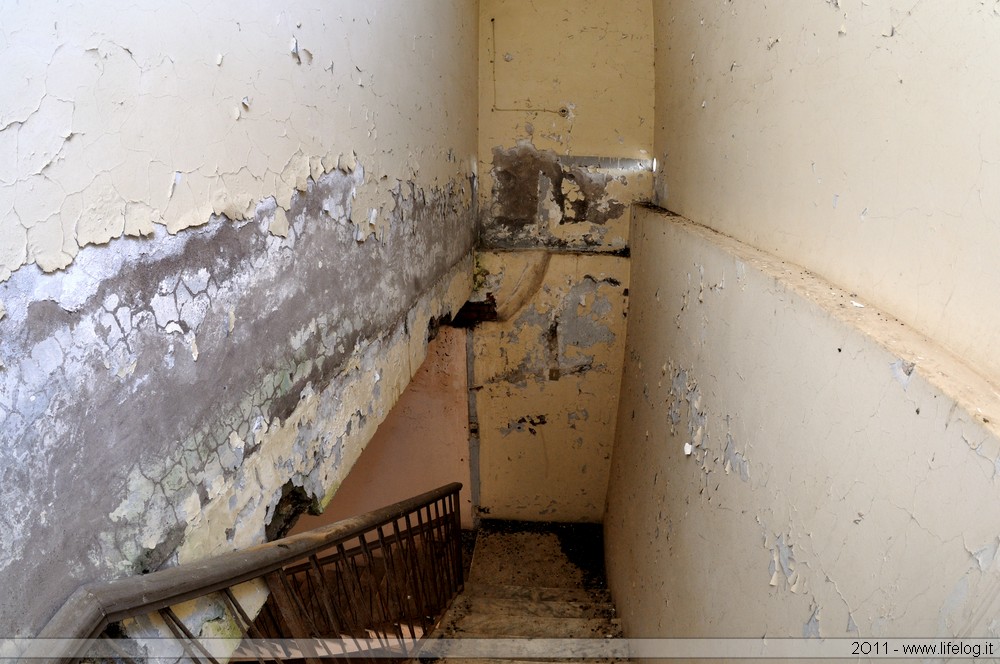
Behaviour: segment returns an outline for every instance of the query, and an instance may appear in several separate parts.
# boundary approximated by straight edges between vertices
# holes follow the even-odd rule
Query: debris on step
[[[484,520],[477,535],[471,566],[463,592],[455,599],[430,636],[431,643],[423,652],[433,652],[435,656],[421,656],[419,661],[425,664],[441,657],[461,656],[465,664],[517,664],[524,661],[568,660],[605,664],[627,661],[622,629],[605,582],[601,526],[594,524],[565,524],[488,521]],[[545,641],[567,639],[558,652],[545,652]],[[457,654],[451,648],[480,648],[473,654]],[[496,658],[468,659],[482,655]]]

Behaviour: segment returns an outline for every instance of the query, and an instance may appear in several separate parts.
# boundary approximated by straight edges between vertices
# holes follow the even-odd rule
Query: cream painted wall
[[[650,198],[653,96],[651,6],[644,0],[577,2],[569,0],[482,0],[479,17],[479,161],[481,213],[476,300],[495,304],[498,320],[478,324],[473,331],[474,403],[479,426],[481,513],[490,517],[535,520],[601,521],[613,435],[627,308],[629,203]]]
[[[1000,394],[975,371],[906,324],[870,306],[860,307],[854,295],[778,258],[681,219],[640,208],[635,213],[628,339],[605,527],[610,584],[627,636],[706,637],[997,637],[996,589],[1000,579]]]
[[[620,250],[628,246],[628,202],[651,198],[651,155],[653,135],[653,86],[651,5],[645,0],[599,0],[583,6],[572,0],[483,0],[479,15],[479,165],[481,206],[484,214],[480,243],[489,248],[535,248]],[[584,200],[590,209],[574,215],[573,202]],[[539,183],[538,175],[544,171],[549,183]]]
[[[1000,265],[994,252],[1000,242],[1000,129],[995,116],[1000,101],[995,63],[1000,55],[1000,19],[995,3],[835,0],[759,4],[654,1],[656,44],[656,112],[657,202],[689,218],[810,269],[931,336],[994,381],[1000,379],[1000,289]]]
[[[0,100],[0,541],[0,634],[31,636],[79,584],[149,570],[260,542],[288,516],[289,494],[323,504],[344,477],[425,357],[429,322],[455,313],[471,292],[476,211],[478,4],[464,0],[178,4],[56,2],[0,3],[0,68],[8,79]]]
[[[355,217],[381,236],[392,205],[389,191],[397,181],[412,181],[421,186],[440,185],[471,173],[473,153],[452,150],[476,139],[476,115],[451,112],[457,103],[466,103],[474,92],[462,75],[470,63],[460,45],[475,34],[468,10],[416,11],[411,3],[388,2],[344,3],[326,6],[307,1],[243,6],[238,14],[223,3],[171,6],[141,1],[127,4],[31,2],[0,6],[0,65],[11,81],[0,103],[0,281],[25,264],[34,263],[47,272],[68,266],[82,247],[128,236],[149,236],[159,224],[173,233],[206,223],[213,212],[237,220],[251,217],[260,201],[273,196],[279,208],[270,232],[285,236],[291,197],[312,177],[360,162],[368,173],[358,190]],[[433,81],[451,81],[431,97],[422,92]],[[418,61],[426,76],[415,76],[405,61]],[[385,99],[413,99],[420,103],[390,103]],[[441,142],[444,130],[455,140]]]

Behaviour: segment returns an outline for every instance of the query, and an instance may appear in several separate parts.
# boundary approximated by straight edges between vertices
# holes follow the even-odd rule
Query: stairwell
[[[520,522],[482,521],[479,529],[467,582],[431,635],[432,639],[608,639],[621,637],[621,626],[605,582],[601,526],[592,524],[537,524]],[[572,653],[560,652],[547,657],[532,656],[530,660],[563,659]],[[467,662],[513,661],[509,658],[463,660]]]

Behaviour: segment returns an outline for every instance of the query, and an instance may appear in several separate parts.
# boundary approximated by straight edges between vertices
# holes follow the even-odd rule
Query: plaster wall
[[[650,198],[653,94],[651,6],[643,1],[577,3],[567,0],[536,2],[485,0],[480,3],[479,104],[479,156],[481,219],[474,300],[497,313],[494,320],[479,323],[473,331],[473,405],[478,437],[481,512],[491,517],[536,520],[600,521],[615,421],[615,398],[624,342],[629,241],[629,202]]]
[[[505,320],[480,324],[473,333],[475,407],[478,415],[479,448],[480,514],[501,519],[599,522],[602,518],[617,414],[617,396],[623,359],[625,320],[628,307],[628,260],[614,256],[553,255],[540,251],[509,254],[477,254],[478,267],[489,285],[486,291],[501,293],[499,302],[508,303],[503,286],[528,283],[524,297]]]
[[[834,286],[809,271],[683,219],[648,208],[637,208],[634,216],[628,340],[605,525],[609,580],[627,636],[709,637],[997,636],[996,588],[1000,580],[1000,393],[971,366],[861,296]]]
[[[454,313],[470,294],[476,203],[477,5],[462,1],[248,4],[160,5],[142,0],[130,3],[4,3],[0,8],[0,65],[12,84],[0,98],[0,364],[0,585],[11,590],[0,599],[0,631],[5,637],[32,634],[80,582],[136,573],[261,541],[277,532],[296,509],[324,506],[424,357],[430,320]]]
[[[487,248],[620,249],[628,245],[628,201],[649,199],[653,114],[653,86],[651,9],[648,2],[599,0],[584,7],[571,0],[523,1],[513,0],[485,0],[479,4],[479,151],[483,221],[480,241]]]
[[[816,0],[759,4],[654,0],[656,55],[656,113],[657,203],[686,217],[814,271],[893,314],[967,360],[991,380],[1000,375],[1000,340],[994,332],[1000,322],[1000,267],[993,250],[1000,242],[1000,126],[994,121],[999,98],[994,64],[1000,56],[1000,10],[994,2],[960,4],[916,1]]]
[[[463,528],[471,528],[473,523],[469,455],[469,422],[467,404],[466,331],[443,325],[428,346],[426,359],[405,389],[321,514],[301,516],[290,533],[301,532],[370,511],[454,481],[462,482],[460,509]]]

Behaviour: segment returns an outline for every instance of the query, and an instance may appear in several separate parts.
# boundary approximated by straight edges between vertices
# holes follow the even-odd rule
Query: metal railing
[[[327,654],[379,658],[404,657],[431,628],[464,584],[458,496],[462,484],[454,483],[378,510],[276,541],[144,575],[84,586],[77,590],[21,655],[33,661],[70,662],[91,658],[138,662],[150,656],[150,648],[164,647],[179,659],[207,662],[247,659],[254,661],[315,660],[295,644],[308,640],[312,652],[319,643]]]

